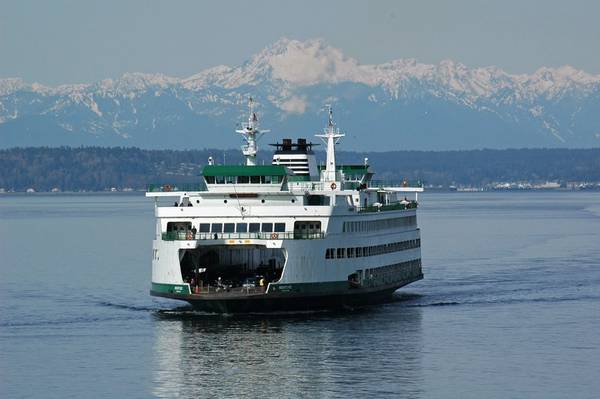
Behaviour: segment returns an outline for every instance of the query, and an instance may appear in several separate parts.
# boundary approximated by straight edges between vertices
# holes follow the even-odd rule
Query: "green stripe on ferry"
[[[180,294],[191,294],[190,290],[189,285],[185,284],[174,284],[156,283],[152,282],[152,291],[163,293]]]
[[[268,291],[274,293],[290,293],[313,294],[334,294],[347,291],[349,287],[348,281],[333,281],[329,282],[299,283],[284,284],[286,283],[271,284]]]

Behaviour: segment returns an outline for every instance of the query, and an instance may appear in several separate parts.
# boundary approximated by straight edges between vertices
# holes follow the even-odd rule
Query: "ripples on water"
[[[380,306],[334,312],[262,314],[220,316],[196,312],[181,303],[149,297],[150,253],[153,226],[152,203],[138,196],[0,196],[0,397],[255,397],[262,395],[277,397],[594,397],[600,388],[596,372],[600,367],[600,197],[594,193],[506,193],[502,194],[425,194],[420,212],[425,280],[398,291],[391,302]]]

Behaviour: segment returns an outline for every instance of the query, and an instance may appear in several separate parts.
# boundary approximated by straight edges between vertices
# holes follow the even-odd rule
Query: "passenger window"
[[[224,176],[216,176],[216,183],[219,184],[223,184],[225,183]]]
[[[274,226],[274,231],[277,232],[285,232],[285,223],[275,223]]]
[[[236,232],[241,233],[245,233],[248,231],[248,227],[247,223],[238,223],[236,227]]]
[[[230,233],[234,232],[235,223],[225,223],[224,226],[224,232],[226,233]]]
[[[199,232],[207,233],[210,232],[210,224],[208,223],[201,223],[199,226]]]
[[[220,223],[213,223],[212,226],[211,232],[215,233],[221,233],[222,231],[222,224]]]
[[[250,183],[255,184],[259,184],[260,182],[260,176],[251,176],[250,179]]]
[[[250,223],[249,226],[249,232],[259,232],[260,230],[260,223]]]
[[[245,184],[249,183],[249,177],[247,176],[238,176],[237,179],[237,183],[240,184]]]
[[[264,223],[263,222],[261,231],[264,232],[272,232],[273,230],[273,224],[271,223]]]

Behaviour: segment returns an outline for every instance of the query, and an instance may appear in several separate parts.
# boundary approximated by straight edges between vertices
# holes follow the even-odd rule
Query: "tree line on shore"
[[[30,188],[39,191],[104,191],[112,188],[140,190],[151,184],[197,182],[202,169],[211,155],[217,163],[241,164],[243,160],[240,150],[225,150],[209,149],[178,151],[174,150],[147,150],[136,148],[110,147],[31,147],[0,150],[0,189],[7,191],[24,191]],[[482,187],[493,182],[514,181],[600,182],[600,148],[594,149],[519,149],[497,150],[357,152],[341,151],[337,153],[338,164],[363,164],[365,157],[376,173],[375,178],[392,182],[407,179],[413,180],[418,179],[429,185],[438,186],[461,185]],[[272,161],[267,151],[263,151],[258,162],[268,164]],[[317,152],[317,159],[324,160],[324,153]]]

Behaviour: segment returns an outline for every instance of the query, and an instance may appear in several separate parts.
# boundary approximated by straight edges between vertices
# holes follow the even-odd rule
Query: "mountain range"
[[[157,74],[127,73],[117,79],[108,79],[88,84],[71,84],[54,87],[27,83],[18,78],[0,79],[0,148],[23,146],[72,146],[87,145],[182,149],[201,148],[233,148],[241,142],[234,130],[246,118],[248,97],[253,96],[262,127],[272,129],[263,142],[273,142],[285,137],[312,137],[326,125],[325,104],[332,104],[337,125],[345,134],[343,149],[358,151],[471,149],[488,148],[556,147],[585,148],[600,146],[600,75],[592,75],[569,66],[539,69],[532,74],[510,74],[496,67],[470,68],[460,63],[446,60],[434,65],[420,63],[413,59],[400,59],[378,65],[364,65],[321,40],[298,41],[284,38],[269,46],[238,67],[216,66],[184,79]]]

